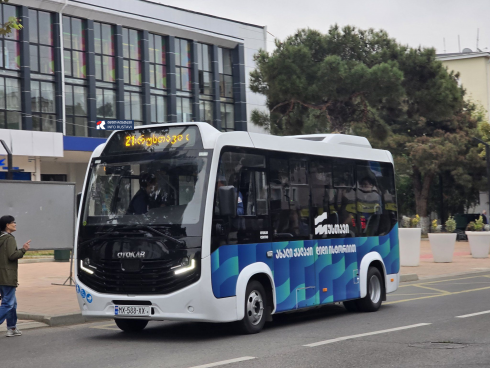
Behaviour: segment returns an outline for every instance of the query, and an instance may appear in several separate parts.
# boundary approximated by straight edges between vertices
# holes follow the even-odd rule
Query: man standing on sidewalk
[[[17,316],[16,312],[17,304],[15,292],[18,285],[18,259],[22,258],[29,248],[30,240],[24,244],[20,250],[17,249],[16,241],[12,233],[16,231],[16,223],[14,217],[9,215],[0,217],[0,293],[2,297],[0,308],[0,325],[7,319],[7,337],[20,336],[22,333],[16,328]]]

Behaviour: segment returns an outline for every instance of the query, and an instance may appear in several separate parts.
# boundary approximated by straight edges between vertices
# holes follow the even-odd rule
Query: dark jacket
[[[2,232],[0,235],[0,285],[18,287],[18,259],[22,258],[26,252],[22,247],[19,251],[17,247],[16,241],[13,235],[6,233]]]
[[[132,214],[139,215],[144,214],[148,212],[148,207],[150,203],[150,199],[148,194],[144,188],[140,188],[136,194],[134,196],[131,201],[128,209],[127,214]]]

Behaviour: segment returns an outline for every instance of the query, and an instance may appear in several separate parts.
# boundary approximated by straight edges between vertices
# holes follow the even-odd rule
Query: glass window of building
[[[150,87],[160,89],[167,89],[166,64],[166,48],[165,41],[164,37],[159,35],[149,34],[149,51],[150,73],[149,77],[150,79]]]
[[[191,122],[192,120],[191,99],[189,98],[181,97],[177,97],[177,122]]]
[[[125,119],[130,120],[134,120],[134,125],[137,126],[143,125],[142,102],[142,97],[140,93],[134,92],[125,91],[124,97],[125,113]]]
[[[83,86],[67,85],[65,87],[65,103],[66,125],[66,135],[77,136],[88,136],[87,113],[87,88]]]
[[[221,113],[221,126],[222,130],[227,131],[232,131],[235,129],[234,118],[234,105],[229,103],[225,103],[222,101],[220,105]]]
[[[123,59],[124,79],[124,83],[137,86],[140,86],[142,82],[141,74],[141,45],[140,32],[136,30],[131,29],[123,28]]]
[[[176,79],[176,86],[177,90],[186,91],[191,91],[191,42],[181,39],[175,38],[175,47]]]
[[[212,46],[204,44],[198,44],[198,67],[199,73],[200,107],[200,120],[208,123],[212,125],[213,123],[213,106],[212,99],[213,101],[212,74]]]
[[[55,100],[55,88],[54,83],[32,80],[31,83],[31,98],[32,118],[33,130],[56,132]]]
[[[86,78],[86,57],[85,53],[86,47],[86,21],[81,19],[63,16],[63,36],[64,58],[64,72],[65,76],[82,79]]]
[[[11,33],[4,36],[0,36],[0,46],[3,51],[2,55],[0,58],[0,68],[3,68],[13,70],[20,70],[20,52],[19,31],[12,29]],[[8,5],[1,5],[0,19],[3,19],[3,25],[7,22],[10,17],[19,17],[18,12],[18,8],[14,6]]]
[[[116,119],[116,94],[115,90],[111,89],[101,88],[96,88],[96,121],[105,120],[112,120]],[[96,130],[92,134],[99,137],[108,137],[111,132],[103,130]]]
[[[19,79],[13,78],[6,78],[0,77],[0,129],[22,129],[21,114],[21,92]]]
[[[158,95],[151,95],[151,122],[154,123],[166,123],[167,121],[167,111],[166,96]]]
[[[218,60],[220,79],[220,96],[226,98],[233,98],[233,92],[232,63],[232,54],[230,49],[218,48]]]
[[[32,73],[50,74],[54,74],[54,39],[53,30],[54,26],[53,21],[53,16],[51,13],[29,9],[29,31],[30,53],[30,68]]]
[[[116,81],[115,70],[115,52],[114,29],[112,25],[94,22],[94,36],[96,77],[96,79],[101,81],[114,83]]]

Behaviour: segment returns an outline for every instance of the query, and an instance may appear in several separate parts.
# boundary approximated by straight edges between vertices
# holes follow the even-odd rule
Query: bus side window
[[[334,211],[338,214],[338,223],[340,224],[349,225],[348,233],[330,235],[329,237],[348,237],[357,236],[359,225],[357,220],[356,197],[354,175],[355,166],[353,160],[339,159],[332,159],[332,169],[334,196],[333,201]]]
[[[243,216],[259,216],[268,214],[268,204],[266,172],[262,171],[248,170],[249,169],[241,171],[240,184],[237,191],[240,193],[243,203],[243,207],[244,211]]]
[[[311,190],[311,206],[313,226],[313,233],[316,238],[327,238],[330,236],[324,228],[324,225],[332,225],[339,224],[339,216],[334,204],[334,193],[332,177],[332,168],[331,161],[327,159],[314,159],[310,162],[309,173],[309,178]]]

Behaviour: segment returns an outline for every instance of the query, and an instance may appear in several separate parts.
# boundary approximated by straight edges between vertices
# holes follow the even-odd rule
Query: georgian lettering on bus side
[[[357,252],[356,244],[347,244],[349,245],[323,246],[316,246],[316,252],[317,256],[331,254],[336,254],[353,253]],[[287,258],[293,258],[307,256],[312,256],[314,252],[314,247],[308,248],[294,248],[278,249],[276,252],[276,259]]]

